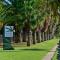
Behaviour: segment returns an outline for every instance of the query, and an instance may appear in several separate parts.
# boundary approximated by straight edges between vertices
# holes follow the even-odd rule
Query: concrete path
[[[52,48],[50,52],[48,52],[48,54],[42,59],[45,60],[51,60],[54,55],[55,51],[56,51],[57,45],[56,46]]]

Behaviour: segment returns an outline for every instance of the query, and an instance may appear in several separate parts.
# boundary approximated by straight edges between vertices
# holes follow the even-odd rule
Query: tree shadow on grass
[[[34,48],[30,49],[26,48],[28,49],[24,49],[12,50],[6,50],[0,51],[1,52],[21,52],[28,51],[32,52],[30,51],[34,51],[37,52],[35,51],[39,52],[42,51],[40,52],[45,52],[43,51],[48,52],[53,52],[55,51],[51,51],[48,49],[40,49]]]
[[[23,51],[23,50],[26,51],[44,51],[51,52],[55,52],[57,51],[52,51],[49,49],[43,49],[45,48],[41,49],[36,48],[33,48],[29,49],[19,49]]]
[[[22,49],[20,50],[27,51],[50,51],[47,49],[39,49],[35,48],[33,49]]]
[[[28,49],[24,49],[12,50],[0,50],[0,52],[19,52],[24,51],[22,52],[27,51],[36,51],[34,52],[39,51],[48,51],[49,53],[49,50],[47,49],[42,49],[32,48],[30,49],[26,48]]]

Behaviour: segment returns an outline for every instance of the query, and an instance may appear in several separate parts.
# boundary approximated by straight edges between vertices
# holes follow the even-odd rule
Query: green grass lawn
[[[57,60],[57,52],[56,52],[53,57],[52,60]]]
[[[51,48],[52,48],[57,44],[58,40],[56,39],[52,39],[54,40],[50,40],[40,43],[35,44],[37,45],[33,45],[29,47],[15,47],[15,50],[11,51],[13,50],[9,51],[3,51],[1,47],[0,49],[0,59],[3,60],[42,60],[42,59],[48,52],[48,50],[49,52]]]

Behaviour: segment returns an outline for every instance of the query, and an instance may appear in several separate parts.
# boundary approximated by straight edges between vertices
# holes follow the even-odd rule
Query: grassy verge
[[[57,60],[57,52],[56,52],[53,57],[52,60]]]
[[[42,59],[48,52],[48,50],[49,52],[51,48],[52,48],[57,44],[58,40],[56,39],[52,39],[54,40],[50,40],[40,43],[39,43],[35,45],[33,45],[29,47],[15,47],[15,50],[11,51],[13,50],[9,51],[3,51],[1,47],[0,49],[0,59],[3,60],[42,60]]]

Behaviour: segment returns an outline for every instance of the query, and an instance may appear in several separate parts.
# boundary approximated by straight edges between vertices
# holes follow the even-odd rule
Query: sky
[[[8,0],[5,0],[5,3],[6,1],[9,5],[10,4],[12,3]]]

